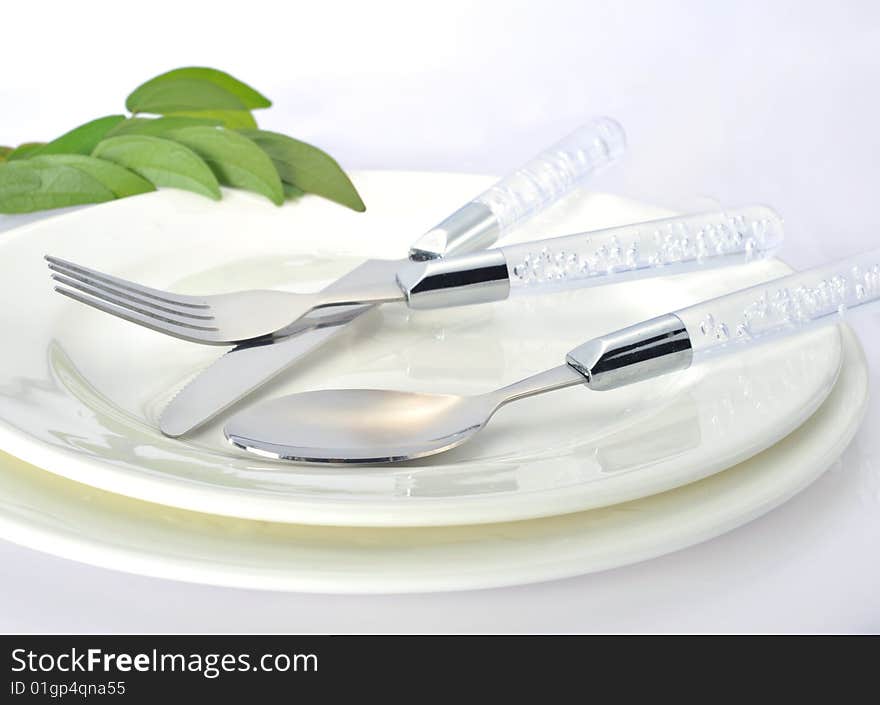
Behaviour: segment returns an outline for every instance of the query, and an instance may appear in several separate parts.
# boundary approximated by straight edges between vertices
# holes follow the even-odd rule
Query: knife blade
[[[204,369],[175,395],[160,415],[159,424],[162,433],[171,437],[179,437],[192,431],[218,415],[301,359],[314,349],[320,347],[354,320],[375,307],[373,304],[335,308],[329,311],[317,313],[298,322],[285,336],[259,344],[244,344],[234,347]],[[368,260],[331,284],[326,289],[343,288],[372,277],[382,277],[394,273],[402,261],[390,260]]]
[[[489,247],[501,236],[559,200],[592,173],[616,160],[625,151],[626,139],[621,126],[609,118],[598,118],[583,126],[495,184],[418,239],[410,249],[409,261],[417,261],[442,257],[449,254],[471,252]],[[349,307],[351,318],[345,321],[347,313],[334,309],[328,315],[316,312],[268,344],[237,346],[199,373],[172,399],[160,415],[159,427],[167,436],[178,437],[201,426],[331,338],[349,323],[373,308],[373,305]],[[398,267],[400,260],[369,260],[325,289],[329,291],[350,287],[353,281]]]

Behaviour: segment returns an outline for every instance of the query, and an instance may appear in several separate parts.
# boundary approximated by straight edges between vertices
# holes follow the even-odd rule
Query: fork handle
[[[594,172],[616,160],[625,150],[625,135],[620,125],[610,118],[602,117],[594,119],[502,179],[448,217],[421,237],[410,249],[410,257],[415,260],[425,260],[472,252],[489,247],[508,231],[521,224],[568,193]]]
[[[749,206],[723,211],[676,217],[527,243],[443,259],[407,263],[398,273],[398,282],[411,308],[429,309],[501,300],[514,293],[535,293],[608,284],[627,279],[676,274],[688,271],[744,262],[773,253],[784,239],[782,221],[773,210],[764,206]]]
[[[590,388],[600,390],[611,389],[683,369],[718,354],[739,351],[816,327],[838,322],[847,310],[880,305],[880,250],[875,250],[837,262],[780,278],[706,301],[594,339],[571,351],[567,357],[567,363],[582,374]]]
[[[676,274],[685,271],[738,263],[770,255],[780,247],[784,238],[782,218],[770,208],[759,204],[731,209],[667,218],[500,248],[508,265],[512,293],[527,293],[549,289],[577,288],[611,283],[617,280]]]

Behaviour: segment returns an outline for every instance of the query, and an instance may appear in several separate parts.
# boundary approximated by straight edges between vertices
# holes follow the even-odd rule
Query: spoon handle
[[[503,235],[567,194],[597,171],[614,162],[626,151],[626,139],[623,129],[615,120],[600,116],[587,123],[496,183],[425,234],[411,247],[410,257],[415,260],[427,260],[472,252],[491,246]]]
[[[843,318],[847,311],[880,301],[880,250],[874,250],[826,265],[799,272],[682,309],[675,313],[688,330],[696,360],[722,353],[734,352],[749,345],[791,334],[820,325],[837,322]]]
[[[827,265],[796,273],[699,303],[594,339],[571,351],[566,361],[585,377],[587,386],[597,390],[611,389],[690,367],[694,363],[724,353],[734,352],[820,326],[838,322],[848,310],[880,304],[880,250],[875,250]]]

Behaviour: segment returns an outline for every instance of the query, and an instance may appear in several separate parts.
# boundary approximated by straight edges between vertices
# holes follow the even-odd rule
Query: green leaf
[[[170,130],[197,125],[219,125],[223,123],[219,120],[206,117],[200,117],[168,116],[170,117],[150,118],[134,117],[124,121],[112,129],[107,133],[107,137],[131,134],[140,134],[160,136]]]
[[[278,205],[283,203],[284,197],[281,181],[271,159],[254,142],[235,132],[221,128],[203,127],[189,127],[169,132],[168,137],[187,146],[206,161],[222,184],[254,191],[265,196]]]
[[[164,114],[190,110],[223,109],[241,110],[246,108],[236,96],[213,84],[192,80],[179,80],[140,88],[127,99],[126,106],[132,113],[147,113]]]
[[[320,149],[282,134],[263,130],[240,130],[241,134],[252,140],[269,155],[283,181],[287,182],[308,193],[316,194],[360,212],[366,211],[366,207],[349,178],[334,159]]]
[[[221,196],[217,180],[209,167],[200,157],[187,147],[171,140],[147,135],[125,135],[107,138],[98,145],[91,156],[114,162],[135,172],[155,185],[177,188],[192,191],[218,200]]]
[[[35,164],[31,160],[0,164],[0,213],[26,213],[48,209],[108,201],[114,198],[113,192],[87,173],[66,164]]]
[[[296,200],[306,194],[305,192],[297,187],[287,182],[282,182],[283,189],[286,202]]]
[[[249,128],[257,128],[256,120],[250,112],[246,110],[206,110],[204,111],[190,111],[167,113],[168,117],[175,116],[186,116],[212,120],[212,124],[220,124],[230,129]]]
[[[108,189],[118,198],[126,197],[156,190],[153,184],[131,171],[112,162],[85,155],[60,154],[39,155],[30,159],[27,163],[40,166],[66,165],[80,170],[95,179]]]
[[[0,146],[0,162],[6,161],[9,154],[14,151],[12,147],[4,146]]]
[[[249,86],[222,71],[204,67],[186,67],[167,72],[145,82],[128,96],[125,106],[131,111],[164,114],[170,112],[219,109],[246,110],[270,107],[271,103],[267,98]]]
[[[29,153],[28,157],[50,154],[90,154],[95,147],[104,137],[110,129],[125,120],[124,115],[113,115],[90,121],[66,133],[52,141]]]
[[[14,149],[7,156],[7,161],[13,161],[27,158],[27,157],[45,144],[41,142],[30,142],[26,143],[23,143]]]

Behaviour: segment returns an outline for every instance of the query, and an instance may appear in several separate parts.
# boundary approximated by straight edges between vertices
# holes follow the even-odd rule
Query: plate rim
[[[831,393],[810,420],[776,444],[726,471],[657,495],[618,505],[557,517],[499,524],[443,527],[439,531],[481,531],[490,551],[494,542],[511,540],[496,534],[505,530],[522,531],[561,519],[574,522],[588,519],[593,514],[615,512],[630,519],[640,503],[657,502],[675,503],[684,495],[695,494],[704,502],[706,485],[723,485],[747,466],[754,476],[738,489],[739,494],[759,486],[754,478],[767,478],[767,472],[775,468],[786,476],[770,478],[760,496],[733,506],[730,493],[722,490],[716,499],[725,502],[726,512],[703,512],[703,525],[698,532],[694,521],[681,522],[681,508],[663,509],[654,521],[662,530],[664,517],[677,520],[687,531],[649,531],[645,526],[638,537],[629,532],[614,533],[615,540],[626,539],[631,545],[613,555],[588,553],[580,563],[568,556],[553,560],[533,560],[529,566],[518,564],[498,570],[462,572],[451,565],[446,575],[410,576],[405,573],[391,575],[382,571],[364,571],[356,577],[305,565],[305,572],[284,572],[267,565],[261,570],[233,565],[228,561],[183,560],[178,556],[164,556],[153,551],[121,547],[110,539],[100,542],[72,529],[64,531],[65,523],[36,528],[9,518],[0,505],[0,538],[40,552],[104,568],[151,577],[234,588],[333,594],[391,594],[497,588],[572,577],[628,565],[671,553],[711,539],[747,523],[777,507],[819,478],[847,447],[858,430],[868,406],[868,371],[864,351],[852,329],[843,325],[844,365]],[[807,454],[796,463],[785,457],[775,463],[765,458],[774,452],[790,454],[800,448],[793,437],[802,432],[812,439],[818,437],[811,422],[834,439],[821,453]],[[140,500],[122,497],[120,501],[147,506],[160,512],[163,508]],[[90,490],[90,486],[56,476],[57,482]],[[213,521],[265,523],[228,517],[211,517]],[[316,527],[303,525],[303,529],[352,529],[345,527]],[[180,509],[171,510],[188,515],[201,514]],[[402,527],[379,529],[399,533]],[[857,404],[853,404],[852,393],[860,394]],[[763,463],[771,463],[768,469],[759,468]],[[52,474],[34,467],[37,472]]]

